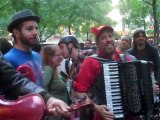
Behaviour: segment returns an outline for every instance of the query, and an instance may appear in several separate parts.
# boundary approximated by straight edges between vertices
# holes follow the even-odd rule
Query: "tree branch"
[[[6,8],[6,6],[10,3],[6,3],[6,4],[0,7],[0,10],[4,9],[2,8]]]
[[[143,2],[145,2],[147,4],[151,5],[153,4],[147,1],[143,0]]]
[[[41,29],[39,33],[41,34],[39,34],[40,42],[44,42],[42,40],[42,34],[44,31],[47,25],[45,24],[42,29]]]
[[[43,40],[41,41],[45,41],[49,38],[55,33],[55,29],[54,29],[52,33],[47,37]],[[62,19],[54,28],[57,28],[62,22],[66,17],[66,14],[65,17],[64,15]]]

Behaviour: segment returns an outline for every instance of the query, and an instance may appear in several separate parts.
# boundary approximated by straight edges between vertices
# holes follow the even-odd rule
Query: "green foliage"
[[[91,27],[96,25],[105,24],[111,24],[112,22],[109,18],[105,18],[105,16],[111,9],[111,0],[60,0],[1,0],[0,3],[0,10],[1,8],[0,14],[1,18],[0,19],[0,27],[1,33],[0,35],[4,35],[8,34],[6,28],[6,27],[9,23],[11,20],[11,16],[16,12],[20,10],[27,9],[32,9],[37,16],[38,14],[41,18],[41,21],[39,27],[40,31],[40,35],[41,41],[43,41],[50,37],[54,34],[60,33],[61,34],[67,28],[69,28],[72,32],[74,31],[77,36],[84,36],[88,33],[89,33]]]
[[[129,29],[133,30],[139,28],[141,28],[146,29],[150,23],[149,18],[151,18],[152,14],[152,9],[150,5],[144,3],[143,0],[122,0],[120,3],[120,10],[123,17],[123,24],[129,28]]]

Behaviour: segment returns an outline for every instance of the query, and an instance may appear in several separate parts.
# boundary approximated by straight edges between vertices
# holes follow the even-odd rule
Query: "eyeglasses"
[[[56,54],[53,56],[61,57],[63,55],[61,54]]]

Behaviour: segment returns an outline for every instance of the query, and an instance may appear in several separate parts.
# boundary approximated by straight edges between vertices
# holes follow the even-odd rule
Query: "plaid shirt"
[[[70,77],[72,80],[76,80],[74,79],[76,78],[82,63],[85,58],[85,56],[80,50],[77,60],[72,60],[72,63],[70,71]]]

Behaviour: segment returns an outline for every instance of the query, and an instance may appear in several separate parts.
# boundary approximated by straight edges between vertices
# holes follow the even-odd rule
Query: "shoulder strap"
[[[96,59],[102,63],[107,62],[114,62],[116,60],[102,58],[100,57],[96,54],[86,57],[88,58],[92,58]]]
[[[69,75],[69,64],[70,60],[68,58],[65,62],[65,68],[68,75]]]
[[[122,62],[126,62],[125,54],[120,54],[120,59],[121,57]]]

